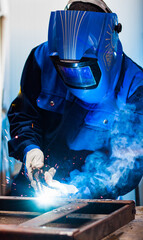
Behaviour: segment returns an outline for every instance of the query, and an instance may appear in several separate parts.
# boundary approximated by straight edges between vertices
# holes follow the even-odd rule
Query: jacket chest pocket
[[[105,130],[109,130],[113,128],[112,127],[114,123],[115,119],[117,116],[118,115],[116,111],[115,110],[111,111],[106,110],[96,109],[96,111],[89,111],[89,112],[86,117],[85,120],[85,124],[91,128],[92,127],[97,127]]]
[[[65,97],[59,96],[53,94],[49,94],[44,92],[41,92],[37,100],[37,106],[48,111],[50,111],[58,113],[63,114],[66,100],[65,101]]]

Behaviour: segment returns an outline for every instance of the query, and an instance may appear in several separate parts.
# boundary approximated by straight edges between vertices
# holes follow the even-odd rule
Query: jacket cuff
[[[41,149],[40,148],[38,145],[30,144],[32,145],[29,145],[24,149],[23,154],[24,155],[23,160],[25,163],[25,159],[27,152],[35,148]]]

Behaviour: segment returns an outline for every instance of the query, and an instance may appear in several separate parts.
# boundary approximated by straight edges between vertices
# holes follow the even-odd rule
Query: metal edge
[[[95,240],[95,236],[96,236],[96,240],[98,240],[106,236],[125,225],[131,221],[135,219],[135,205],[134,201],[129,201],[129,204],[126,205],[117,210],[111,214],[108,215],[110,216],[103,219],[102,219],[87,225],[88,226],[84,226],[78,230],[80,231],[76,233],[75,232],[74,239],[77,240],[84,240],[86,239]]]

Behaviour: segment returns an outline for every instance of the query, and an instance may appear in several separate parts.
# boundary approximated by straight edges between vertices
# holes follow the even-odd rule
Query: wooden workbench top
[[[119,229],[113,233],[109,235],[105,238],[102,239],[105,240],[143,240],[143,206],[139,206],[141,207],[136,207],[136,211],[135,220],[131,221],[130,223]]]

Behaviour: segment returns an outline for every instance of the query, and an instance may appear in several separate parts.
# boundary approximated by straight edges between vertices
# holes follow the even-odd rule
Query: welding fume
[[[48,33],[48,40],[31,50],[23,69],[20,85],[20,92],[11,104],[8,113],[8,117],[10,124],[11,139],[8,143],[9,155],[19,160],[23,163],[21,170],[14,180],[11,191],[11,196],[35,196],[40,195],[48,201],[52,198],[60,197],[96,199],[116,199],[134,189],[139,183],[143,175],[143,69],[124,53],[119,37],[122,30],[122,25],[118,20],[117,15],[101,0],[70,0],[64,10],[55,11],[51,12]]]

